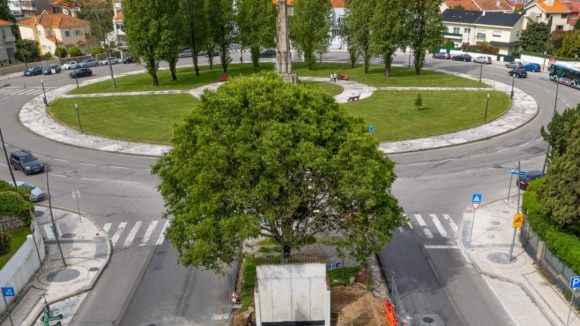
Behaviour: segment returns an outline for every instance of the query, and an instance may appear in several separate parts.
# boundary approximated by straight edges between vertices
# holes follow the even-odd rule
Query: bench
[[[354,96],[350,96],[347,101],[349,102],[351,101],[358,100],[360,97],[360,95],[352,95]]]
[[[228,78],[231,76],[221,76],[218,78],[219,82],[224,82],[230,79]]]
[[[340,75],[340,74],[336,77],[340,80],[349,80],[349,76],[347,75]]]

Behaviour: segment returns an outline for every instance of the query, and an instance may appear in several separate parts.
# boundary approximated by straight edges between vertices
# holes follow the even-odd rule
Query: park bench
[[[352,95],[354,96],[350,96],[347,101],[349,102],[351,101],[358,100],[360,97],[360,95]]]
[[[228,80],[230,76],[220,76],[218,80],[220,81],[218,82],[224,82]]]

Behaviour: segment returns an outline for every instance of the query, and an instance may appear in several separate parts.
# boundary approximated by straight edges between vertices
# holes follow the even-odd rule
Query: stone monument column
[[[278,74],[279,74],[283,77],[285,81],[295,83],[298,81],[295,73],[292,69],[292,56],[289,35],[289,27],[286,0],[278,0],[277,34],[277,50],[275,68]]]

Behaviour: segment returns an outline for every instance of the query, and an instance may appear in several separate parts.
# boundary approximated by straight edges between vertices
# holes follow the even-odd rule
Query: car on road
[[[35,157],[30,153],[21,149],[10,154],[10,164],[13,170],[21,170],[27,175],[33,173],[44,172],[45,167],[43,163],[42,163]]]
[[[275,58],[276,56],[276,50],[271,49],[260,52],[260,57],[263,58]]]
[[[451,57],[449,53],[443,52],[437,52],[439,53],[434,53],[432,57],[435,59],[450,59]]]
[[[532,171],[528,171],[525,176],[521,177],[518,178],[517,183],[520,189],[522,190],[526,190],[528,185],[534,180],[542,177],[546,175],[545,174],[538,170],[534,170]]]
[[[47,75],[49,75],[53,73],[52,71],[54,70],[54,73],[60,73],[61,71],[61,69],[59,65],[55,64],[51,64],[47,66],[45,66],[42,70],[42,74]]]
[[[128,56],[126,57],[122,60],[123,65],[124,64],[127,64],[134,63],[134,62],[131,57],[132,56]]]
[[[75,70],[69,74],[69,77],[73,78],[86,77],[91,76],[93,71],[88,68],[80,68]]]
[[[99,61],[97,59],[93,58],[89,59],[87,59],[79,63],[79,66],[82,68],[93,67],[98,65],[99,63]]]
[[[40,67],[31,67],[27,69],[26,69],[24,73],[24,76],[29,76],[42,75],[42,68]]]
[[[470,55],[466,54],[461,54],[459,55],[458,55],[451,57],[451,60],[456,61],[460,61],[469,62],[473,59],[472,58]]]
[[[480,56],[476,58],[472,61],[475,63],[487,64],[491,64],[492,62],[492,58],[488,56]]]
[[[39,188],[34,186],[34,185],[21,181],[16,180],[16,183],[18,188],[26,189],[30,191],[30,201],[35,202],[39,201],[44,198],[44,192]],[[14,186],[13,182],[9,181],[8,183],[13,186]]]
[[[527,73],[524,69],[518,68],[516,69],[510,70],[508,73],[509,76],[514,76],[518,78],[525,78],[527,77]]]
[[[505,67],[513,69],[522,68],[523,64],[521,62],[517,61],[513,61],[506,64]]]
[[[218,50],[214,50],[213,56],[220,56],[220,52]],[[204,55],[205,57],[209,57],[208,53],[206,51]]]
[[[179,54],[179,58],[192,57],[192,55],[193,55],[191,50],[187,49],[183,51]]]
[[[112,64],[116,64],[118,63],[118,59],[115,57],[108,57],[110,58],[99,61],[99,65],[108,65],[109,63]]]
[[[522,68],[527,71],[538,72],[539,72],[542,70],[540,65],[536,63],[528,63],[524,65],[523,64]]]
[[[75,61],[68,61],[70,62],[66,62],[62,67],[66,70],[70,70],[75,69],[79,67],[78,63]]]

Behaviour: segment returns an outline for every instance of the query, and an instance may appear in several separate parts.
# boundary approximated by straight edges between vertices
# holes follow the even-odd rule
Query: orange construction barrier
[[[232,303],[239,303],[240,299],[240,298],[235,291],[232,291],[232,295],[231,299]]]
[[[398,325],[398,320],[395,311],[394,306],[389,300],[385,298],[385,302],[383,303],[383,307],[385,310],[386,315],[383,319],[387,322],[388,326],[394,326]]]

